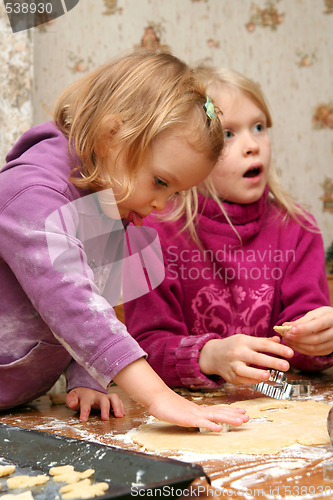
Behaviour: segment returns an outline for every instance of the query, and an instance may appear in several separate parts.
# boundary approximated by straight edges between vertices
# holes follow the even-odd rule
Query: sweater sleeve
[[[325,269],[325,256],[321,234],[311,231],[301,227],[296,231],[297,235],[294,250],[285,271],[280,291],[280,298],[279,296],[281,310],[278,319],[277,324],[282,324],[286,321],[293,321],[310,311],[323,306],[330,305],[329,291]],[[291,365],[298,370],[309,371],[320,371],[333,365],[333,354],[326,356],[310,356],[296,352],[291,361]],[[288,231],[287,238],[292,239],[292,235],[293,231]]]
[[[204,344],[211,339],[220,338],[218,334],[210,333],[199,335],[191,335],[187,328],[182,309],[182,305],[185,299],[179,279],[170,279],[167,268],[164,281],[159,286],[142,297],[124,304],[125,322],[131,335],[137,340],[142,348],[147,352],[149,363],[169,387],[212,388],[217,387],[224,383],[223,379],[217,376],[207,377],[200,371],[198,362],[200,351]],[[161,241],[163,246],[163,237]]]
[[[88,388],[93,389],[100,392],[106,393],[109,391],[97,382],[97,380],[93,378],[85,368],[72,359],[65,371],[66,381],[67,381],[66,388],[67,392],[78,387],[84,387]]]
[[[146,354],[129,334],[125,326],[117,318],[113,308],[100,293],[94,281],[94,275],[87,262],[87,257],[81,241],[75,237],[75,229],[70,237],[72,247],[70,267],[72,272],[58,271],[51,260],[47,239],[51,238],[53,248],[60,250],[64,244],[64,234],[58,233],[56,229],[48,233],[45,228],[45,222],[49,214],[63,206],[68,201],[64,195],[48,187],[39,185],[27,189],[8,202],[1,215],[0,234],[1,257],[6,261],[29,299],[58,342],[62,344],[76,362],[89,373],[84,380],[93,379],[105,389],[119,371]],[[81,385],[76,374],[74,383]],[[74,384],[69,379],[69,386]],[[75,370],[69,373],[75,374]]]

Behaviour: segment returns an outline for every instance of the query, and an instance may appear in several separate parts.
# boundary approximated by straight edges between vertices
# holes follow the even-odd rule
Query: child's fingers
[[[221,429],[220,423],[227,423],[236,426],[240,426],[248,421],[249,417],[246,413],[244,409],[238,408],[221,408],[217,411],[216,406],[213,411],[210,407],[206,407],[207,411],[207,414],[203,416],[202,420],[198,420],[199,427],[206,428],[213,431],[219,432]]]
[[[91,409],[91,404],[90,404],[86,402],[81,402],[80,407],[80,420],[84,422],[88,421]]]
[[[74,388],[74,390],[70,391],[67,396],[66,399],[66,403],[69,408],[75,411],[80,411],[80,417],[79,417],[81,421],[87,421],[89,418],[90,413],[92,405],[88,398],[83,397],[79,397]]]
[[[315,318],[308,320],[304,320],[297,323],[296,322],[292,324],[292,328],[284,334],[284,340],[295,338],[301,336],[307,336],[320,331],[324,328],[321,324],[323,322]]]
[[[225,380],[233,384],[252,384],[268,380],[270,375],[268,370],[272,369],[280,371],[287,371],[290,367],[289,363],[284,357],[291,358],[294,354],[293,349],[288,346],[281,344],[275,340],[259,338],[248,338],[245,346],[242,350],[238,349],[237,353],[237,359],[232,359],[224,370],[222,374]]]
[[[293,350],[289,347],[276,341],[275,336],[271,339],[261,338],[251,338],[250,341],[249,347],[251,355],[251,359],[245,360],[248,364],[249,363],[262,366],[266,366],[265,364],[261,364],[258,360],[258,356],[262,356],[262,353],[267,353],[283,357],[284,358],[291,358],[294,354]]]
[[[72,391],[68,393],[66,397],[66,405],[71,409],[75,411],[78,411],[80,407],[79,400],[79,399],[75,391]]]
[[[292,325],[292,329],[283,336],[286,338],[291,338],[290,335],[307,335],[329,329],[333,327],[333,307],[323,306],[325,307],[318,308],[309,312],[302,317],[292,322],[284,323],[287,325]]]
[[[226,423],[237,426],[241,425],[249,419],[244,409],[234,408],[227,405],[214,405],[208,406],[198,405],[181,397],[176,398],[177,394],[173,394],[169,398],[167,393],[165,393],[162,402],[155,401],[153,406],[149,408],[150,413],[155,417],[159,419],[179,426],[188,427],[206,428],[213,431],[219,432],[221,428],[220,424]]]
[[[124,406],[122,401],[117,394],[112,393],[108,393],[108,397],[112,407],[113,411],[115,417],[120,418],[124,416],[125,415],[125,411]]]
[[[105,396],[103,395],[100,400],[99,404],[98,405],[100,409],[101,414],[101,418],[104,422],[105,421],[109,420],[110,416],[110,411],[111,403],[107,396]]]
[[[258,343],[256,344],[255,349],[251,349],[244,355],[243,360],[247,365],[252,365],[263,367],[267,369],[274,369],[283,371],[287,371],[289,368],[289,362],[285,359],[279,359],[282,358],[290,358],[295,354],[292,348],[286,345],[280,344],[273,342],[265,343],[263,338],[261,343],[258,338]]]
[[[325,332],[319,333],[314,333],[312,332],[306,335],[298,335],[288,334],[285,339],[289,346],[293,345],[300,346],[300,345],[307,346],[311,346],[311,345],[315,346],[329,340],[329,336],[324,333]]]
[[[291,330],[284,335],[284,340],[294,338],[301,336],[307,336],[321,332],[322,332],[332,327],[332,320],[329,318],[316,318],[305,322],[294,324]]]
[[[240,423],[248,420],[248,416],[246,414],[246,410],[242,408],[238,407],[232,407],[228,405],[223,406],[201,406],[198,408],[204,408],[207,418],[215,421],[219,421],[228,423],[232,423],[235,419]],[[218,420],[222,418],[224,420]]]
[[[80,411],[80,421],[87,421],[89,417],[92,408],[98,410],[100,409],[102,420],[109,420],[111,406],[115,417],[123,417],[125,413],[123,403],[117,394],[113,393],[104,394],[97,391],[74,389],[67,394],[66,403],[68,407],[75,411]]]
[[[288,371],[290,367],[288,360],[278,358],[273,356],[260,353],[254,353],[250,363],[248,363],[248,366],[253,366],[262,367],[267,370],[271,369],[281,371]],[[291,348],[292,352],[295,352],[292,350]]]
[[[240,367],[239,367],[237,379],[237,384],[243,384],[250,385],[261,382],[265,382],[269,380],[270,375],[269,371],[264,369],[256,368],[244,364]]]
[[[270,337],[269,340],[274,342],[279,343],[281,342],[281,337],[277,336],[272,336],[274,337]]]
[[[237,384],[253,384],[261,382],[265,382],[269,380],[270,374],[269,370],[271,369],[279,371],[288,371],[290,366],[288,362],[284,360],[280,360],[269,356],[264,356],[261,360],[260,366],[264,366],[267,368],[264,369],[253,366],[246,365],[245,363],[239,366],[237,372],[237,378],[238,376]]]
[[[291,340],[292,341],[288,340],[288,344],[296,351],[308,355],[314,355],[321,356],[328,355],[332,354],[333,350],[333,340],[332,335],[327,334],[319,334],[304,336],[299,336],[295,341]]]

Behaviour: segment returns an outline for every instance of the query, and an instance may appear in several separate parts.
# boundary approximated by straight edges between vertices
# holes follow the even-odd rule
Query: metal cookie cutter
[[[252,386],[254,390],[260,392],[265,395],[271,397],[275,399],[283,399],[282,395],[284,387],[284,385],[282,384],[271,384],[267,382],[261,382],[263,383],[259,383]]]
[[[270,370],[270,376],[269,381],[271,381],[279,383],[286,381],[286,376],[285,372],[274,370]]]
[[[252,386],[254,390],[256,390],[267,396],[277,399],[283,399],[281,400],[291,399],[295,397],[306,397],[310,396],[311,392],[311,385],[310,381],[298,380],[286,382],[286,374],[283,372],[272,370],[271,369],[270,374],[271,374],[268,382],[264,382],[256,384]]]
[[[309,381],[299,380],[292,380],[294,381],[290,381],[285,384],[285,394],[288,394],[288,399],[294,397],[306,397],[310,396],[311,392],[311,385]]]

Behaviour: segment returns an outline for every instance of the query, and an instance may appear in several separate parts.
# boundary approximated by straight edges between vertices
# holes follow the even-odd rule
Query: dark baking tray
[[[4,424],[0,423],[0,456],[5,458],[0,463],[12,463],[17,466],[15,474],[24,474],[35,475],[48,472],[51,466],[69,464],[74,466],[75,470],[82,471],[88,468],[95,469],[94,481],[105,481],[109,483],[109,491],[104,495],[97,498],[102,500],[119,498],[124,499],[160,497],[176,498],[189,486],[194,479],[201,477],[205,477],[209,480],[201,466],[172,459],[107,446],[91,442]],[[63,483],[58,484],[50,480],[46,485],[36,487],[32,490],[35,500],[60,500],[62,496],[57,492]],[[0,497],[6,492],[6,478],[2,478],[1,482],[2,486]],[[135,485],[140,478],[143,484],[139,486]]]

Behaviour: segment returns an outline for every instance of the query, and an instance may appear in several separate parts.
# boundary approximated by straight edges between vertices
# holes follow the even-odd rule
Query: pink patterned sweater
[[[148,294],[125,305],[125,320],[129,331],[147,353],[149,363],[170,387],[212,388],[220,385],[225,381],[217,376],[208,377],[200,372],[198,361],[200,350],[209,339],[224,338],[239,333],[259,337],[270,337],[274,335],[273,326],[296,319],[313,309],[329,304],[329,294],[325,272],[323,243],[320,234],[306,229],[291,219],[283,223],[281,211],[271,199],[266,192],[258,202],[248,205],[225,204],[228,213],[240,237],[241,241],[214,201],[200,196],[200,214],[197,231],[204,250],[199,249],[191,240],[186,232],[178,233],[182,222],[158,222],[150,216],[145,223],[158,229],[165,259],[166,276],[162,284]],[[295,369],[315,371],[327,368],[333,364],[333,356],[306,356],[296,352],[290,363]]]

